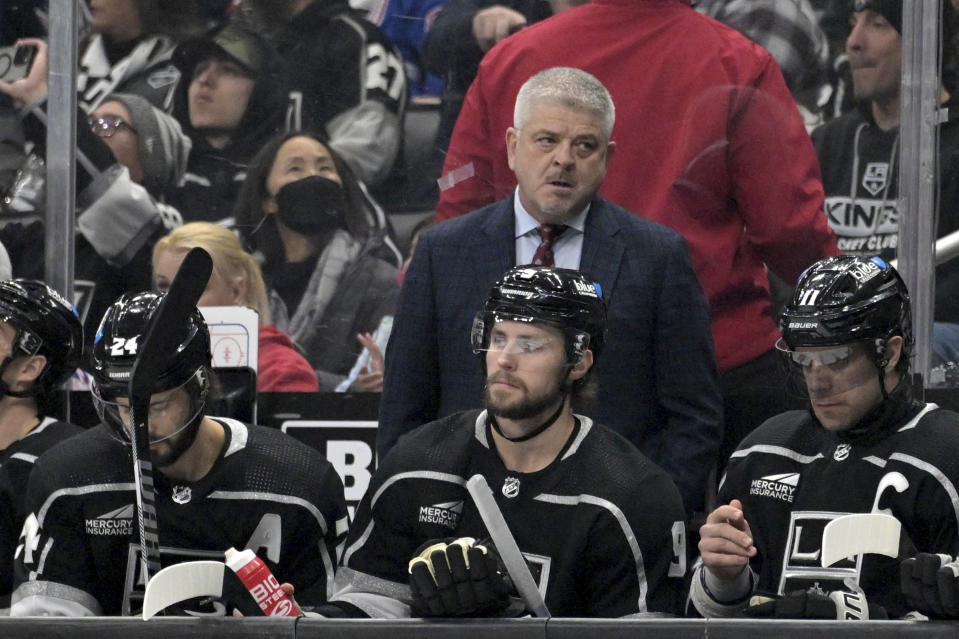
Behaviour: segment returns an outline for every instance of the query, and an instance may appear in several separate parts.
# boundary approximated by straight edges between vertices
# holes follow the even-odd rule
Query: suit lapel
[[[602,285],[604,298],[609,306],[626,247],[615,238],[620,230],[601,199],[594,199],[585,223],[583,245],[580,266],[580,270],[588,274]]]
[[[488,291],[489,285],[498,280],[515,264],[515,250],[513,196],[509,197],[499,202],[482,223],[482,231],[485,235],[485,249],[481,249],[474,257],[478,281],[484,285],[484,296]]]

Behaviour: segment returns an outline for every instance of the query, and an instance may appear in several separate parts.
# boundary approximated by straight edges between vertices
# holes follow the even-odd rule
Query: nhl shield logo
[[[844,443],[837,446],[834,452],[833,456],[836,461],[843,461],[847,459],[851,451],[851,445]]]
[[[862,180],[862,187],[873,196],[877,195],[886,187],[889,165],[885,162],[879,162],[877,163],[868,163],[865,169]]]
[[[192,489],[188,486],[173,486],[172,499],[176,504],[185,504],[190,502],[192,498]]]
[[[507,477],[504,481],[501,491],[504,496],[508,498],[513,498],[518,496],[520,488],[520,482],[518,478],[512,477]]]

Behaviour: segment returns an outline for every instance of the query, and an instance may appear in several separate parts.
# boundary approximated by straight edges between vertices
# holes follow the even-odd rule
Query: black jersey
[[[337,560],[337,544],[344,540],[348,526],[342,483],[332,466],[315,450],[278,431],[218,417],[228,436],[222,455],[203,479],[193,483],[168,481],[160,472],[154,473],[161,564],[165,566],[187,560],[210,559],[223,561],[224,551],[231,547],[253,549],[269,566],[279,581],[292,583],[302,604],[325,602]],[[134,614],[140,597],[139,540],[136,524],[136,500],[129,446],[116,440],[102,424],[49,451],[37,463],[29,484],[28,503],[30,510],[15,557],[16,580],[11,611],[14,615],[59,614]]]
[[[47,417],[40,420],[39,424],[24,436],[0,452],[0,607],[6,608],[9,604],[9,600],[13,579],[13,553],[17,542],[17,538],[26,516],[26,496],[28,479],[35,462],[39,455],[61,441],[81,432],[81,428],[69,423]]]
[[[749,564],[758,576],[758,593],[780,595],[817,584],[825,590],[851,589],[844,581],[850,578],[858,582],[870,601],[884,606],[892,617],[906,613],[899,589],[899,562],[914,551],[955,554],[959,549],[959,456],[959,415],[928,404],[897,423],[887,436],[859,441],[824,429],[808,411],[792,411],[770,419],[745,439],[731,458],[719,492],[720,504],[739,498],[758,552]],[[860,555],[828,567],[821,566],[822,530],[828,522],[842,515],[881,511],[895,516],[902,524],[901,558],[890,558],[875,554]]]
[[[525,474],[506,469],[492,443],[485,411],[467,411],[427,424],[404,436],[383,461],[358,508],[332,599],[349,602],[372,616],[401,616],[410,614],[407,564],[421,544],[431,539],[467,536],[482,539],[489,536],[464,485],[476,472],[484,475],[553,616],[611,617],[650,612],[672,613],[678,610],[685,563],[684,509],[678,492],[669,477],[616,432],[578,416],[578,427],[557,459],[541,471]]]

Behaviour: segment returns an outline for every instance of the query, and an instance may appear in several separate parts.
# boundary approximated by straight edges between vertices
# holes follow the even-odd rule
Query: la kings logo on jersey
[[[460,499],[459,501],[449,502],[438,504],[431,506],[420,506],[418,520],[421,523],[439,524],[452,530],[458,526],[463,510],[464,502]]]
[[[876,163],[868,163],[865,169],[862,180],[862,185],[864,189],[874,196],[878,195],[885,187],[887,182],[889,165],[886,161]]]
[[[133,534],[134,504],[129,504],[115,510],[104,513],[94,518],[85,520],[85,527],[87,535],[102,536],[129,536]]]
[[[844,559],[829,567],[821,566],[822,550],[821,546],[823,530],[828,522],[847,513],[832,512],[799,511],[791,513],[789,529],[777,594],[781,595],[796,590],[803,590],[819,584],[826,591],[844,589],[843,580],[851,577],[858,582],[861,566],[861,554],[853,560]]]
[[[864,554],[858,554],[850,558],[842,559],[826,567],[822,566],[822,541],[824,526],[834,519],[850,513],[819,511],[793,511],[790,517],[788,537],[785,548],[777,594],[781,594],[820,585],[826,591],[849,589],[844,585],[847,578],[860,583]],[[900,472],[889,472],[884,475],[877,485],[871,512],[895,515],[890,508],[881,508],[884,496],[904,492],[909,489],[909,481]]]
[[[798,472],[788,473],[770,475],[757,479],[753,479],[750,485],[750,495],[771,498],[789,503],[793,502],[794,496],[799,480],[800,476]]]

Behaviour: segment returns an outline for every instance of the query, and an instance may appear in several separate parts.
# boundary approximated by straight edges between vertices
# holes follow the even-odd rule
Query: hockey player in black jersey
[[[908,378],[909,358],[913,344],[908,291],[898,273],[879,258],[841,256],[818,261],[802,275],[780,322],[783,337],[779,346],[809,398],[811,410],[786,412],[769,420],[746,438],[732,455],[719,490],[719,506],[701,527],[700,556],[691,584],[691,601],[703,616],[739,615],[852,619],[901,616],[911,611],[900,587],[899,561],[920,551],[955,555],[959,541],[959,458],[959,415],[915,400]],[[824,560],[823,528],[841,515],[884,512],[901,523],[897,558],[865,551],[831,564]],[[860,531],[858,542],[871,541],[871,531]]]
[[[78,368],[83,348],[82,326],[75,308],[55,291],[40,281],[21,279],[0,282],[0,608],[8,608],[13,576],[13,554],[18,534],[26,516],[25,496],[28,478],[36,458],[44,451],[60,441],[80,432],[80,428],[52,417],[54,395],[62,383]]]
[[[253,549],[279,578],[295,585],[304,604],[325,602],[348,524],[342,484],[334,469],[319,453],[276,430],[244,424],[232,419],[207,416],[204,411],[210,388],[210,334],[200,313],[192,312],[180,343],[171,346],[169,362],[156,379],[149,407],[150,451],[155,469],[154,480],[161,565],[200,559],[222,560],[228,547]],[[54,448],[37,461],[28,489],[29,512],[15,556],[16,580],[11,609],[12,615],[110,615],[135,613],[141,584],[138,531],[134,523],[136,497],[128,430],[130,426],[128,383],[142,335],[163,294],[150,292],[124,295],[106,311],[93,346],[93,399],[103,423]],[[227,605],[215,601],[214,611],[226,612]]]
[[[614,431],[574,412],[590,392],[590,373],[605,341],[606,311],[597,285],[580,272],[556,268],[522,266],[513,268],[493,288],[483,310],[474,319],[471,340],[486,372],[485,410],[466,411],[426,424],[404,436],[383,460],[359,506],[336,581],[334,598],[319,611],[328,616],[497,616],[507,604],[506,583],[492,546],[482,540],[490,536],[464,484],[476,473],[485,477],[552,616],[611,617],[649,613],[673,613],[680,609],[685,559],[684,510],[680,496],[669,476]]]

